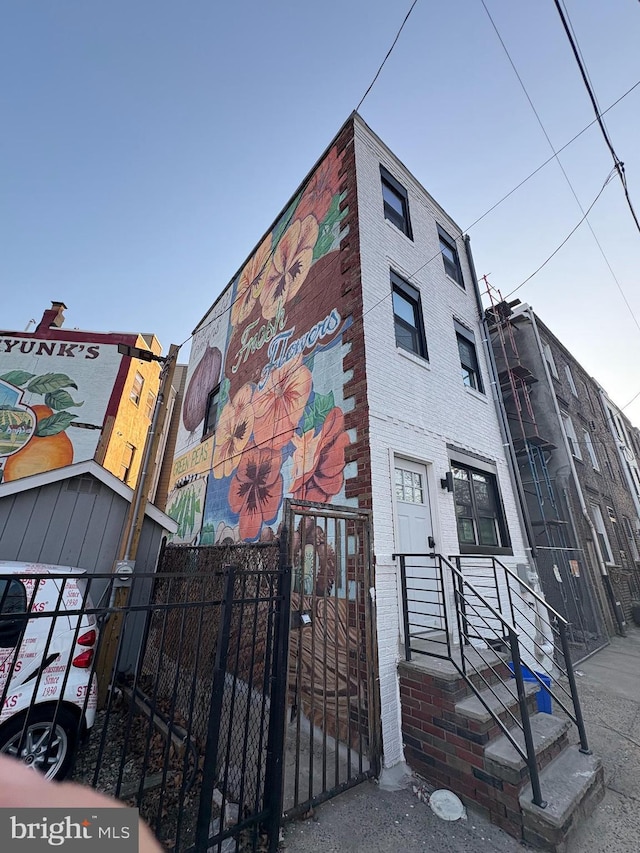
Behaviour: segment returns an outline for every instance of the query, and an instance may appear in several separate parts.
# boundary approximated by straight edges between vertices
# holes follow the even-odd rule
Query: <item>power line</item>
[[[637,328],[640,332],[640,324],[616,274],[588,218],[583,206],[569,177],[562,163],[540,116],[532,100],[496,24],[486,4],[485,0],[481,0],[482,4],[531,108],[544,135],[551,149],[561,171],[583,216],[581,222],[586,219],[588,227],[607,267],[618,289],[628,311]],[[599,105],[595,102],[596,117],[593,123],[597,122],[604,128],[603,114],[600,110]]]
[[[637,229],[640,233],[640,224],[631,200],[628,190],[625,172],[623,163],[618,156],[600,114],[595,93],[591,84],[586,70],[586,66],[581,57],[577,42],[572,32],[559,0],[553,0],[571,47],[583,81],[595,113],[601,132],[613,159],[614,165],[622,184],[626,200]]]
[[[379,67],[375,75],[359,102],[355,110],[358,111],[377,80],[384,66],[391,54],[399,38],[402,31],[418,1],[419,0],[414,0],[406,15],[387,53]]]
[[[570,231],[568,235],[543,263],[520,284],[505,296],[505,300],[511,296],[521,288],[545,266],[557,253],[561,249],[580,226],[586,219],[589,213],[592,209],[615,174],[615,169],[612,169],[600,190],[592,203],[574,228]]]
[[[459,239],[462,234],[470,230],[498,207],[546,166],[556,158],[557,154],[562,152],[580,137],[596,123],[597,119],[593,119],[571,138],[550,157],[545,160],[469,225],[455,240]],[[238,296],[229,306],[201,325],[184,340],[179,346],[180,348],[190,341],[194,334],[203,330],[229,312],[237,300]],[[600,115],[604,115],[616,106],[637,88],[640,86],[640,80],[638,80],[604,110]],[[439,252],[414,272],[410,278],[414,276],[435,259],[440,256]],[[300,192],[303,192],[312,176],[302,185]],[[265,264],[269,261],[275,251],[274,246]],[[288,225],[295,211],[293,209],[286,224]]]

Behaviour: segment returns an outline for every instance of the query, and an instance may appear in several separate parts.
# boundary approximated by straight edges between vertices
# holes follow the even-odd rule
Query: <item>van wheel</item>
[[[0,753],[14,756],[49,779],[63,779],[69,771],[78,732],[78,720],[76,716],[64,708],[59,708],[56,714],[56,706],[35,708],[29,714],[21,714],[7,721],[0,729]]]

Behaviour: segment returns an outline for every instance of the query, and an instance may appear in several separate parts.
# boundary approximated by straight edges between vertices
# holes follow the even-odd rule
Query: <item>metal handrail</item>
[[[545,809],[546,803],[542,797],[539,777],[519,648],[520,642],[518,631],[468,580],[461,571],[442,555],[435,553],[393,554],[394,559],[399,557],[402,589],[403,615],[405,638],[405,658],[411,661],[411,641],[406,569],[406,557],[430,558],[437,562],[447,638],[447,658],[454,666],[528,766],[534,804]],[[476,674],[497,699],[497,694],[478,669],[471,662],[467,661],[465,647],[468,643],[468,632],[462,628],[462,621],[466,622],[466,607],[473,608],[489,629],[502,641],[508,636],[513,664],[521,720],[517,719],[505,704],[501,702],[503,707],[520,727],[524,735],[525,749],[521,747],[496,712],[492,709],[476,687],[467,671],[467,665],[471,666]],[[443,564],[450,570],[453,583],[457,630],[460,643],[460,664],[456,661],[451,648],[444,585]],[[502,637],[477,610],[470,598],[464,596],[466,587],[498,623],[504,632]],[[493,669],[491,664],[487,663],[488,668]]]
[[[533,626],[532,620],[528,618],[527,614],[514,606],[512,593],[525,605],[529,604],[522,594],[509,582],[510,578],[517,582],[520,588],[535,599],[547,612],[546,623],[553,634],[557,633],[565,665],[565,670],[555,660],[554,664],[567,679],[569,684],[569,691],[559,684],[562,691],[570,699],[573,706],[573,714],[559,696],[547,685],[534,670],[530,670],[532,676],[553,698],[576,726],[580,741],[580,751],[585,754],[591,754],[588,742],[585,725],[578,694],[574,668],[571,658],[567,630],[570,623],[561,615],[516,573],[495,556],[487,556],[455,555],[455,559],[459,566],[464,560],[487,560],[491,563],[497,583],[496,566],[504,572],[506,588],[509,600],[510,614],[514,624],[518,621],[515,611]],[[540,664],[544,672],[552,678],[552,673]],[[500,601],[499,589],[497,589],[498,601]],[[535,639],[533,644],[541,648]],[[542,616],[538,611],[538,616],[543,620]],[[552,624],[555,619],[556,625]]]

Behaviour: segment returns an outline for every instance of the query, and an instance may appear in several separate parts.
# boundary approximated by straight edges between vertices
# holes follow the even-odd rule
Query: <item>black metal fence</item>
[[[164,847],[175,852],[276,850],[282,809],[282,769],[291,575],[285,542],[278,544],[228,546],[217,548],[166,548],[156,574],[126,576],[0,571],[0,750],[16,756],[53,777],[67,777],[90,785],[139,809]]]

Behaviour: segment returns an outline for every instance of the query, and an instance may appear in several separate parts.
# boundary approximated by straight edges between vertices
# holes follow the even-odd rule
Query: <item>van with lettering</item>
[[[82,569],[51,565],[0,561],[0,752],[12,755],[52,779],[62,779],[70,770],[76,746],[92,727],[95,719],[97,696],[94,657],[98,640],[98,626]]]

